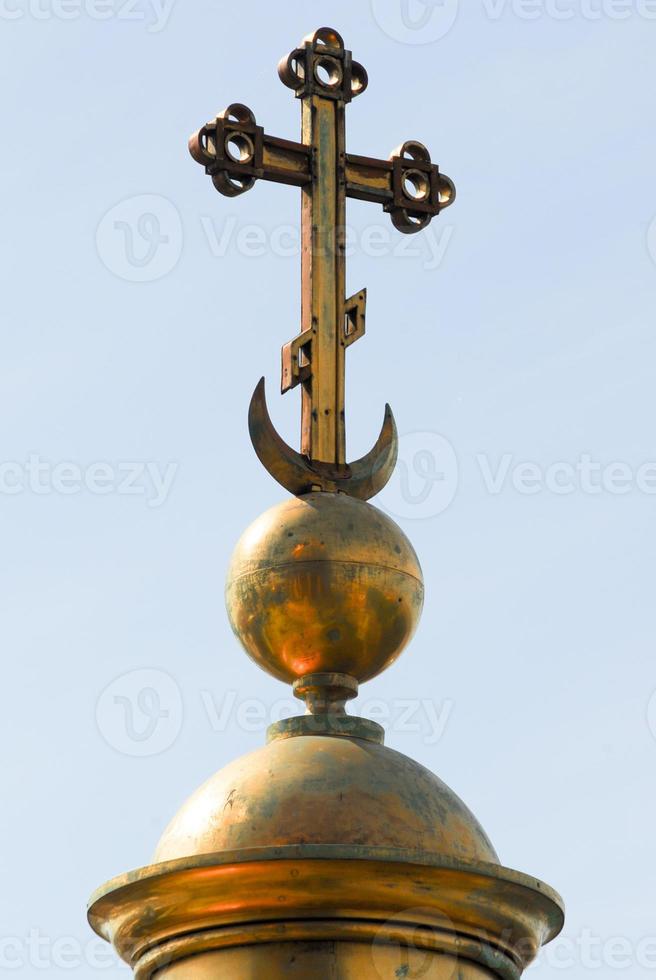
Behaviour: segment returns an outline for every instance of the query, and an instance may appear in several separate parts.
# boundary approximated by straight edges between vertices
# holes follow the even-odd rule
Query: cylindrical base
[[[400,978],[431,980],[489,980],[496,976],[486,968],[472,962],[438,952],[398,945],[357,942],[288,942],[245,946],[206,953],[188,958],[161,969],[155,975],[155,980],[215,980],[219,977],[228,977],[232,980],[253,980],[285,978],[292,980],[318,980],[325,977],[334,980],[396,980]]]
[[[154,865],[110,882],[93,898],[88,917],[95,930],[112,942],[119,955],[132,967],[136,980],[198,980],[224,976],[236,980],[284,977],[341,980],[393,980],[416,977],[439,980],[518,980],[541,946],[559,932],[564,918],[558,896],[542,882],[492,863],[465,861],[405,850],[327,845],[293,845],[200,855]]]

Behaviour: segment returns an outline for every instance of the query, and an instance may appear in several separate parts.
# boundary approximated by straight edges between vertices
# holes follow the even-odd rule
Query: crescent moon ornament
[[[398,435],[391,407],[386,405],[382,427],[376,443],[370,452],[351,464],[337,465],[314,461],[290,447],[278,434],[271,420],[266,403],[265,381],[262,377],[256,387],[249,406],[248,421],[250,437],[257,456],[264,467],[283,487],[293,494],[299,496],[317,489],[330,492],[341,492],[365,501],[376,495],[387,483],[395,467],[398,454]]]

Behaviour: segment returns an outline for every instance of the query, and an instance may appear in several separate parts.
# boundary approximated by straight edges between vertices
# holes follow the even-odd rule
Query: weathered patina
[[[397,457],[396,427],[388,407],[376,447],[354,464],[345,463],[344,358],[346,348],[364,333],[365,292],[344,299],[344,209],[347,196],[381,202],[401,232],[418,231],[455,198],[454,184],[440,173],[421,143],[405,143],[387,162],[345,154],[344,107],[367,87],[367,77],[334,30],[321,27],[280,63],[279,75],[302,102],[302,143],[268,137],[245,106],[235,103],[192,137],[191,150],[221,193],[236,197],[262,178],[302,187],[303,283],[301,330],[283,349],[283,390],[302,385],[302,451],[291,450],[272,427],[260,381],[250,404],[249,427],[254,447],[268,471],[295,496],[268,510],[247,529],[235,548],[226,582],[226,605],[234,633],[251,658],[273,677],[292,684],[307,712],[270,725],[266,745],[217,772],[184,804],[163,834],[151,865],[108,882],[92,897],[88,915],[92,927],[112,944],[140,980],[278,979],[341,980],[517,980],[539,951],[563,926],[563,909],[558,895],[538,880],[503,867],[480,824],[456,794],[429,770],[385,745],[381,725],[345,712],[359,685],[392,664],[414,633],[421,613],[425,586],[417,554],[399,526],[366,501],[385,485]]]
[[[292,493],[304,493],[314,488],[342,492],[368,500],[388,481],[396,460],[396,434],[391,411],[387,405],[382,431],[372,451],[356,463],[346,463],[344,383],[346,349],[365,333],[366,289],[345,297],[346,198],[350,197],[382,204],[398,230],[407,234],[419,231],[455,200],[455,185],[431,160],[428,149],[416,140],[406,141],[385,160],[346,154],[345,107],[366,90],[368,79],[364,67],[353,59],[338,31],[324,26],[309,35],[278,65],[279,77],[301,100],[302,142],[296,143],[266,135],[247,106],[235,102],[190,138],[190,151],[195,160],[204,166],[218,192],[232,197],[250,189],[258,178],[302,187],[301,330],[282,350],[282,392],[302,386],[301,453],[294,451],[275,432],[266,407],[263,382],[256,387],[248,420],[253,444],[265,468]]]

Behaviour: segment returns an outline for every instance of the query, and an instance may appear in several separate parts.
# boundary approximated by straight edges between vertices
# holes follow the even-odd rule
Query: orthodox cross
[[[296,495],[314,489],[339,490],[368,500],[388,481],[396,461],[397,439],[393,417],[388,405],[379,440],[366,457],[347,465],[345,447],[344,373],[346,348],[364,334],[366,290],[345,298],[345,214],[347,197],[381,203],[399,232],[412,233],[425,228],[432,218],[455,200],[455,186],[431,160],[427,147],[416,141],[405,141],[387,160],[352,155],[345,152],[345,106],[367,88],[367,73],[345,48],[341,36],[333,29],[321,27],[279,63],[278,72],[283,84],[294,90],[302,105],[302,139],[300,143],[266,135],[249,108],[235,102],[190,138],[190,152],[211,177],[216,190],[227,196],[236,196],[250,189],[258,179],[300,186],[302,194],[302,300],[300,332],[282,348],[282,392],[301,384],[302,392],[301,453],[297,453],[278,436],[267,413],[263,379],[255,390],[249,412],[249,427],[255,450],[269,472]]]

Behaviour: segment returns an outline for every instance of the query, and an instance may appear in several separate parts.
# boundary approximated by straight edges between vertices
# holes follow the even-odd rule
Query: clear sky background
[[[506,865],[541,877],[562,892],[568,908],[564,939],[531,970],[534,977],[645,978],[656,975],[655,857],[656,669],[653,649],[656,476],[654,369],[656,4],[611,0],[404,2],[221,3],[199,0],[94,6],[94,0],[2,0],[2,313],[0,489],[2,640],[3,644],[0,971],[15,976],[126,976],[104,957],[85,923],[85,899],[106,878],[149,862],[160,832],[190,792],[227,761],[262,744],[266,723],[291,708],[288,690],[249,662],[230,633],[223,605],[224,573],[237,536],[261,512],[286,496],[257,463],[246,434],[246,407],[255,382],[266,373],[273,421],[295,445],[300,411],[297,393],[278,397],[279,350],[299,324],[298,191],[263,183],[237,200],[220,197],[186,151],[187,135],[232,101],[246,101],[269,133],[297,139],[300,107],[276,77],[276,61],[316,26],[334,25],[369,72],[369,90],[348,109],[349,151],[384,157],[404,139],[421,139],[458,186],[458,201],[421,235],[404,239],[375,204],[350,203],[349,291],[368,286],[367,336],[348,352],[348,452],[353,459],[370,449],[389,399],[403,435],[399,470],[379,503],[398,518],[418,550],[426,578],[426,608],[415,641],[390,671],[364,687],[353,709],[387,720],[387,743],[436,771],[474,809]]]

